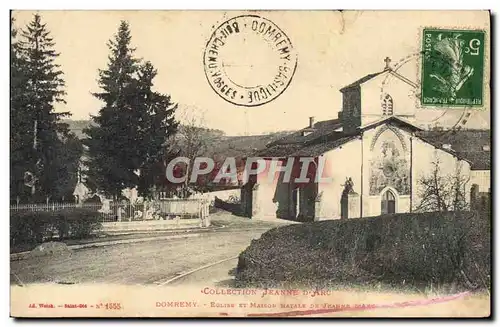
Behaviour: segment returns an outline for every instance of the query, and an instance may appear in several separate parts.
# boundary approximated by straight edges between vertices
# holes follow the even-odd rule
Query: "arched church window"
[[[382,114],[385,115],[393,115],[393,101],[392,97],[388,94],[385,94],[385,95],[382,101]]]

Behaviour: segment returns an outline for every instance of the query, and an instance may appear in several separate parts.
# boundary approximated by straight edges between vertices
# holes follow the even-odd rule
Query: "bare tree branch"
[[[454,172],[446,175],[442,172],[441,162],[437,156],[436,159],[432,164],[432,170],[430,174],[420,177],[418,181],[420,202],[415,209],[415,211],[425,212],[432,211],[459,211],[468,209],[468,205],[466,195],[467,186],[470,178],[462,174],[462,164],[458,163]]]

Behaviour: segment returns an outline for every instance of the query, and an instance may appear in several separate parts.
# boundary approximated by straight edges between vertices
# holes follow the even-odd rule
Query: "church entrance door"
[[[381,204],[381,214],[390,214],[395,213],[395,206],[396,202],[395,200],[395,196],[393,192],[389,190],[388,190],[382,195]]]

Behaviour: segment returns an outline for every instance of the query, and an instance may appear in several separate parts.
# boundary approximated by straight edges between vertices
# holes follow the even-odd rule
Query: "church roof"
[[[491,145],[491,134],[490,130],[464,130],[440,130],[422,131],[416,134],[419,136],[427,139],[431,142],[440,146],[440,147],[444,144],[450,144],[453,149],[458,152],[482,151],[484,145]]]
[[[265,157],[279,157],[302,156],[312,156],[319,155],[327,151],[337,147],[352,139],[356,135],[347,135],[340,131],[336,130],[343,126],[339,119],[333,119],[318,122],[314,124],[313,128],[307,127],[268,144],[266,149],[260,150],[253,154],[254,156]],[[308,134],[304,134],[304,131],[309,132]]]
[[[289,157],[291,153],[293,153],[298,150],[304,146],[305,145],[297,143],[295,144],[279,144],[271,146],[269,146],[266,148],[258,151],[251,155],[255,157],[274,158]]]
[[[443,148],[443,145],[447,144],[450,145],[453,152],[457,153],[457,155],[471,162],[471,170],[490,170],[491,153],[489,148],[491,143],[491,134],[490,130],[466,130],[444,131],[422,131],[417,133],[417,136],[439,148]]]
[[[314,124],[313,128],[307,127],[268,144],[265,149],[256,152],[252,156],[263,157],[281,157],[304,156],[317,156],[336,148],[356,138],[362,131],[373,128],[385,123],[391,123],[407,127],[420,132],[420,128],[396,116],[389,116],[389,117],[378,120],[366,125],[362,126],[354,133],[347,134],[342,131],[337,130],[343,126],[339,119],[321,121]],[[310,134],[303,134],[304,130],[310,132]]]
[[[288,157],[316,157],[330,150],[337,148],[346,143],[358,137],[355,135],[343,135],[342,133],[339,137],[322,142],[313,142],[298,144],[300,143],[293,144],[275,145],[255,153],[254,156],[267,158]]]
[[[489,151],[484,151],[483,146],[490,144],[490,134],[489,130],[464,130],[452,132],[440,131],[425,131],[399,117],[391,116],[360,127],[355,134],[347,134],[340,131],[335,131],[342,125],[338,119],[329,120],[317,122],[312,129],[307,127],[268,144],[266,148],[256,152],[251,156],[265,157],[270,158],[275,157],[315,157],[331,150],[337,148],[358,137],[362,131],[373,128],[385,123],[389,123],[396,124],[411,128],[416,131],[416,136],[428,143],[463,160],[470,162],[472,170],[486,170],[490,169],[490,165],[491,155]],[[443,144],[451,144],[452,150],[447,149]],[[302,134],[303,131],[312,131],[312,134]]]
[[[342,122],[338,119],[330,119],[332,120],[319,121],[314,124],[313,128],[307,127],[292,133],[282,138],[268,144],[268,146],[290,144],[302,144],[318,139],[324,138],[333,133],[338,128],[342,127]],[[304,134],[305,131],[308,134]]]
[[[342,92],[350,88],[352,88],[360,85],[370,80],[383,73],[387,71],[388,70],[385,70],[380,72],[369,74],[344,87],[339,90]]]
[[[458,152],[458,155],[466,159],[470,162],[471,162],[471,170],[490,170],[491,153],[490,152],[480,151],[470,151],[468,152]]]
[[[304,147],[293,153],[289,156],[296,157],[315,157],[319,156],[328,151],[339,147],[348,142],[358,137],[355,135],[351,135],[349,136],[345,136],[338,139],[321,143],[312,144]]]
[[[422,131],[422,128],[419,127],[400,117],[396,116],[388,116],[364,125],[360,126],[360,130],[364,130],[376,127],[382,124],[389,122],[393,122],[397,124],[405,126],[417,131]]]
[[[413,82],[404,76],[400,74],[389,66],[387,65],[385,69],[382,71],[370,74],[367,75],[344,87],[340,89],[340,92],[344,92],[345,90],[359,86],[372,79],[384,73],[388,73],[394,76],[404,82],[413,87],[417,87],[417,85]],[[386,58],[387,59],[390,63],[390,58]]]

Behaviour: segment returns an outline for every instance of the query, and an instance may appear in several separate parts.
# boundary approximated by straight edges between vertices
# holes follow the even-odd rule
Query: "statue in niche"
[[[341,219],[346,219],[348,218],[349,206],[349,194],[351,194],[355,193],[354,190],[354,184],[351,177],[347,177],[345,183],[340,185],[344,188],[343,189],[341,199],[341,204],[340,208],[341,214]]]
[[[354,182],[353,182],[351,177],[347,177],[345,183],[340,185],[343,187],[343,194],[347,194],[346,195],[351,193],[355,193],[354,190]]]

